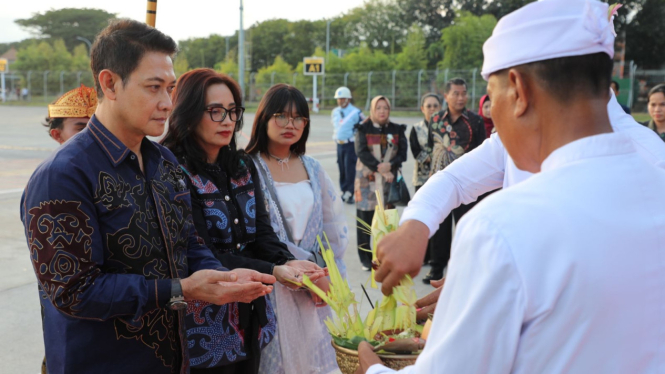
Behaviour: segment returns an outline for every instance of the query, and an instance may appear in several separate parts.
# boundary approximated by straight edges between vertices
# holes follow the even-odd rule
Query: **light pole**
[[[238,56],[239,62],[238,60],[239,74],[239,82],[244,103],[244,83],[245,63],[245,59],[244,40],[243,17],[243,0],[240,0],[240,22],[239,35]]]
[[[90,57],[91,51],[91,42],[87,39],[83,37],[79,36],[77,36],[76,39],[80,41],[82,41],[86,43],[88,47],[89,55]]]
[[[325,62],[327,66],[327,59],[329,54],[330,44],[330,25],[332,21],[333,20],[329,20],[328,22],[327,20],[326,31],[326,51]]]
[[[328,20],[326,26],[326,54],[324,60],[324,66],[327,66],[328,61],[327,61],[329,53],[330,45],[330,25],[332,21],[333,20]],[[322,78],[322,97],[323,103],[325,106],[325,95],[326,79],[325,72]]]

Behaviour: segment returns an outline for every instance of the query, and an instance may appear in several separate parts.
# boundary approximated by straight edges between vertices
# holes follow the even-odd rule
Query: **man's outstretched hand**
[[[183,294],[186,300],[192,300],[196,299],[206,301],[218,305],[234,302],[240,302],[247,303],[259,297],[264,296],[272,291],[272,286],[263,284],[271,284],[275,282],[275,278],[273,276],[246,269],[236,269],[232,271],[202,270],[198,271],[187,278],[181,279],[181,283]]]
[[[375,280],[382,283],[382,291],[384,295],[391,295],[393,287],[397,286],[406,274],[415,277],[420,271],[426,253],[429,235],[429,229],[424,223],[413,220],[409,220],[399,227],[396,231],[385,236],[377,245],[377,259],[379,263],[379,267],[375,273]]]

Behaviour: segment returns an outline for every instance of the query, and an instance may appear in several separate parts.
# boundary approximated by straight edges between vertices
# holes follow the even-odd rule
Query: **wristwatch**
[[[171,297],[167,305],[171,310],[185,310],[187,307],[187,303],[185,300],[182,290],[180,279],[176,278],[177,279],[172,279],[171,288]]]

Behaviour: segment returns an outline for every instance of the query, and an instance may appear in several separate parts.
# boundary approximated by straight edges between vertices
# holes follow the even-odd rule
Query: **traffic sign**
[[[324,57],[305,57],[303,60],[304,71],[303,74],[306,75],[323,75],[325,71],[324,61]]]
[[[5,58],[0,58],[0,72],[6,72],[8,69],[8,60]]]

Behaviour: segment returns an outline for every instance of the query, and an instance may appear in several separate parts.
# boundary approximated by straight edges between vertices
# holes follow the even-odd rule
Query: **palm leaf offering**
[[[336,265],[333,252],[327,237],[324,232],[325,247],[320,237],[317,237],[321,251],[327,266],[330,278],[330,287],[327,293],[320,289],[305,274],[300,285],[309,289],[329,305],[334,312],[334,316],[327,318],[324,322],[335,343],[339,346],[356,350],[360,341],[367,341],[379,350],[384,344],[398,340],[419,337],[423,326],[416,324],[416,295],[413,281],[410,276],[406,275],[399,286],[394,287],[392,295],[384,297],[367,315],[364,319],[358,313],[358,302],[345,279],[341,275]],[[373,236],[372,255],[373,261],[376,261],[376,244],[387,234],[397,229],[399,222],[399,215],[395,209],[385,210],[379,196],[379,201],[371,226],[359,220],[361,224]],[[374,279],[374,271],[371,272],[372,286],[377,288]]]

